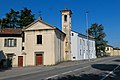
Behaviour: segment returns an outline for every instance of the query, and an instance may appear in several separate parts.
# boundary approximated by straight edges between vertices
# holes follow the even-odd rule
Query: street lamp
[[[87,32],[86,30],[87,38],[87,53],[89,61],[90,61],[90,57],[89,48],[89,42],[88,29],[88,10],[86,13],[86,24]]]

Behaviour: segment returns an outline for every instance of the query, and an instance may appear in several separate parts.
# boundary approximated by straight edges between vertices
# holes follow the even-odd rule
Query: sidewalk
[[[9,77],[13,77],[18,76],[30,74],[40,72],[47,71],[57,68],[62,68],[71,66],[81,64],[86,64],[90,62],[87,60],[80,60],[78,61],[70,61],[62,62],[56,65],[52,66],[42,66],[44,65],[36,66],[26,67],[22,67],[18,68],[20,67],[14,68],[13,68],[6,70],[1,70],[0,73],[0,79]],[[104,58],[99,58],[97,59],[91,59],[90,63],[91,62],[92,62],[103,59]],[[109,56],[108,58],[110,58]]]

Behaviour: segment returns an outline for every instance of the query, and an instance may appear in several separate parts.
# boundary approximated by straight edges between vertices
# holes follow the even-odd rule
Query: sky
[[[72,30],[79,32],[83,34],[86,34],[86,11],[88,11],[88,25],[89,27],[94,23],[102,24],[104,27],[104,31],[106,34],[105,40],[107,40],[109,45],[113,46],[114,47],[120,47],[120,0],[0,0],[0,18],[1,18],[5,17],[5,14],[10,11],[11,8],[17,11],[21,10],[25,7],[32,10],[32,13],[35,14],[35,19],[38,19],[39,15],[39,11],[41,11],[41,16],[44,21],[52,25],[57,27],[57,28],[61,29],[61,15],[60,10],[67,8],[73,11],[72,18]]]

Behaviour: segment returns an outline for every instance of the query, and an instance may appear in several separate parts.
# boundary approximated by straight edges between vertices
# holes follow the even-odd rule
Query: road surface
[[[28,74],[26,69],[26,73],[23,67],[22,70],[24,71],[22,72],[16,70],[12,70],[1,72],[0,73],[1,76],[0,77],[1,80],[120,80],[120,56],[116,57],[109,57],[96,59],[89,61],[90,60],[82,61],[76,61],[68,62],[64,62],[55,66],[46,66],[48,67],[41,66],[43,67],[39,66],[42,68],[35,69],[33,69],[37,67],[35,67],[29,68],[28,72]],[[10,73],[11,71],[11,75]]]

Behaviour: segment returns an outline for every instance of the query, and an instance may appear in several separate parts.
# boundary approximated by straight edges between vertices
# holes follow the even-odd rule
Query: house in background
[[[17,67],[18,65],[18,59],[20,56],[24,56],[20,53],[22,53],[22,38],[21,33],[22,35],[22,30],[19,28],[3,28],[5,29],[0,29],[0,50],[1,64],[5,66],[6,67]]]
[[[112,56],[113,56],[113,47],[109,45],[108,44],[105,48],[105,51],[107,55]]]
[[[79,32],[72,31],[71,34],[71,51],[72,57],[71,55],[71,60],[81,60],[88,59],[92,59],[96,58],[95,41],[93,37],[88,37],[88,38],[87,40],[87,36],[83,34],[77,33]]]
[[[115,48],[109,45],[107,45],[105,49],[106,54],[110,56],[120,56],[120,49],[119,48]]]
[[[118,48],[113,48],[113,56],[120,56],[120,49]]]

